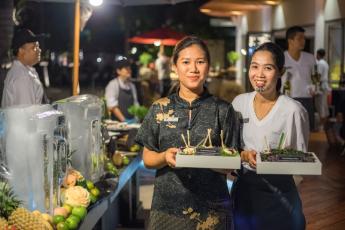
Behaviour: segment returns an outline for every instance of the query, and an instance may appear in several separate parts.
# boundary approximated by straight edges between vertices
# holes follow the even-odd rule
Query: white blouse
[[[271,110],[263,119],[259,120],[254,111],[253,103],[256,92],[252,92],[239,95],[233,100],[232,104],[235,110],[241,113],[242,117],[242,126],[243,148],[246,150],[254,150],[257,152],[261,152],[267,148],[267,141],[270,148],[277,148],[282,131],[286,135],[285,145],[286,148],[291,148],[303,151],[307,151],[308,146],[309,130],[308,114],[304,108],[300,103],[289,97],[284,95],[280,95],[277,100],[277,101]]]

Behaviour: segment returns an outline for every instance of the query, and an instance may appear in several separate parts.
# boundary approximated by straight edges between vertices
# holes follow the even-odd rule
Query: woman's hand
[[[166,164],[170,167],[173,168],[176,166],[176,155],[179,150],[178,148],[170,148],[168,149],[164,152]]]
[[[256,153],[257,155],[256,151],[252,150],[246,150],[241,152],[241,157],[242,161],[249,163],[249,166],[253,168],[256,168]]]

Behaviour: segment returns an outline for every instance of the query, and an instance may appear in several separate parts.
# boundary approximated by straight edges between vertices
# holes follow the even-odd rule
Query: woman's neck
[[[184,87],[180,87],[179,94],[180,97],[190,103],[192,103],[195,99],[199,98],[201,94],[202,94],[204,89],[203,88],[199,90],[193,91],[188,89]]]
[[[258,120],[261,120],[267,116],[272,109],[276,102],[278,97],[278,93],[276,92],[273,94],[267,95],[263,95],[259,93],[256,93],[255,98],[254,96],[253,106],[255,114]]]
[[[256,102],[259,103],[271,103],[276,101],[279,95],[278,92],[274,91],[273,93],[267,94],[256,93],[255,98]]]

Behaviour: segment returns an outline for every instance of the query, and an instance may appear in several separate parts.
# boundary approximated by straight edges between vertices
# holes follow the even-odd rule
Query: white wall
[[[324,17],[325,1],[327,0],[315,0],[315,27],[314,46],[314,54],[320,48],[325,48],[325,15]]]
[[[345,18],[345,1],[343,0],[325,0],[325,7],[324,12],[325,10],[324,17],[326,21],[339,19],[341,18]]]
[[[248,31],[251,32],[268,32],[272,30],[272,22],[271,18],[272,12],[272,7],[268,6],[266,6],[261,10],[259,10],[251,12],[247,15],[248,27]]]
[[[236,52],[241,53],[241,49],[246,47],[246,42],[245,38],[247,33],[248,33],[248,19],[246,15],[242,15],[244,16],[237,16],[232,18],[232,20],[236,25]],[[246,78],[245,80],[246,75],[243,71],[245,66],[245,58],[246,57],[241,54],[241,58],[237,61],[236,65],[237,71],[238,69],[236,76],[236,82],[241,85],[245,85]]]
[[[273,26],[274,30],[284,29],[291,26],[298,25],[307,25],[314,24],[314,19],[315,21],[314,14],[315,4],[315,0],[287,0],[282,2],[279,6],[274,7],[272,16]]]

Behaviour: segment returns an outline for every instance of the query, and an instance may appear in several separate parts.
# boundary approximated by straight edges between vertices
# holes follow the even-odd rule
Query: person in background
[[[186,146],[181,135],[183,134],[190,146],[196,146],[207,137],[208,130],[212,131],[212,145],[221,147],[221,131],[224,131],[224,144],[229,147],[239,147],[239,122],[238,117],[230,104],[209,94],[204,85],[207,76],[210,63],[210,56],[207,46],[201,39],[191,36],[183,39],[175,46],[173,57],[173,69],[178,76],[180,84],[177,92],[158,100],[152,105],[137,134],[136,141],[144,147],[143,154],[143,160],[146,167],[157,169],[155,178],[153,198],[148,229],[153,230],[169,229],[180,230],[211,229],[231,229],[232,223],[230,212],[231,208],[231,203],[226,181],[226,175],[224,171],[220,172],[209,169],[187,168],[176,168],[176,155],[180,147]]]
[[[276,44],[269,42],[261,45],[254,51],[249,68],[249,80],[255,91],[237,96],[232,103],[235,110],[241,114],[242,127],[243,149],[241,153],[242,167],[233,185],[232,192],[234,203],[234,222],[235,230],[265,230],[269,229],[292,230],[305,230],[305,219],[300,198],[292,175],[265,175],[256,173],[256,154],[272,148],[277,148],[281,135],[285,133],[285,147],[303,151],[307,151],[309,132],[307,112],[301,104],[287,96],[279,93],[281,83],[280,78],[284,71],[284,53]]]
[[[312,82],[311,77],[316,61],[313,55],[303,51],[305,44],[305,31],[302,27],[298,26],[294,26],[289,28],[286,32],[286,40],[288,44],[288,50],[284,52],[285,58],[285,65],[286,71],[282,78],[282,89],[288,80],[291,87],[289,96],[298,101],[303,105],[308,112],[309,118],[309,126],[311,130],[315,130],[314,123],[314,106],[313,97],[315,93],[315,88]]]
[[[131,81],[131,73],[130,62],[124,57],[120,57],[115,63],[115,68],[116,78],[110,81],[106,87],[105,92],[105,96],[107,107],[111,114],[112,119],[117,120],[121,122],[134,123],[135,119],[133,115],[129,114],[128,108],[133,105],[139,105],[137,97],[137,93],[136,89],[134,85]]]
[[[325,122],[326,122],[329,115],[328,100],[327,100],[329,92],[332,90],[329,86],[329,80],[328,76],[329,72],[329,66],[325,59],[324,60],[325,54],[326,54],[324,49],[318,49],[316,53],[317,64],[317,68],[318,72],[320,75],[320,86],[321,90],[320,94],[315,95],[315,107],[317,112],[319,113],[321,126],[324,127]]]
[[[157,71],[158,75],[159,85],[159,92],[161,97],[166,97],[171,86],[170,71],[170,59],[169,57],[165,55],[163,46],[161,46],[159,51],[158,56],[155,62],[155,67]]]
[[[4,82],[4,86],[2,98],[2,107],[4,108],[9,106],[20,105],[24,104],[28,105],[45,103],[43,100],[45,95],[42,83],[40,82],[38,74],[33,66],[39,62],[41,57],[41,50],[39,44],[39,36],[37,36],[31,31],[27,29],[21,29],[15,32],[12,43],[12,50],[15,57],[16,57],[12,64],[12,66],[7,74]]]

